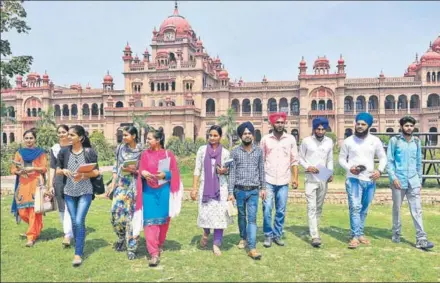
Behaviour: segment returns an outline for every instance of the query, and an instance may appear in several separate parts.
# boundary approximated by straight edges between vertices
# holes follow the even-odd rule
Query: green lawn
[[[196,226],[197,208],[195,202],[185,202],[180,216],[172,221],[160,266],[155,269],[147,267],[145,245],[142,239],[137,260],[128,261],[124,253],[117,253],[111,248],[115,239],[110,223],[109,200],[97,199],[93,202],[87,220],[88,233],[85,248],[85,260],[82,266],[76,269],[71,267],[74,250],[61,248],[62,235],[57,212],[49,213],[44,219],[44,229],[39,240],[33,248],[24,247],[25,241],[17,236],[27,228],[24,224],[16,225],[9,211],[11,196],[1,200],[1,281],[154,281],[158,282],[169,281],[342,281],[440,281],[440,207],[424,206],[424,221],[429,238],[438,245],[432,252],[426,252],[413,248],[414,230],[407,207],[403,207],[403,232],[406,240],[399,244],[395,244],[390,241],[391,206],[373,206],[370,211],[365,231],[372,241],[372,246],[351,250],[345,248],[349,233],[348,213],[347,206],[325,205],[321,231],[321,235],[324,245],[319,250],[309,246],[305,205],[289,204],[285,227],[286,247],[262,248],[263,237],[262,232],[261,202],[257,222],[259,227],[257,248],[263,253],[262,261],[254,261],[247,257],[244,251],[238,250],[235,246],[239,239],[237,224],[232,225],[225,233],[222,257],[215,257],[210,250],[201,250],[198,245],[202,230]]]

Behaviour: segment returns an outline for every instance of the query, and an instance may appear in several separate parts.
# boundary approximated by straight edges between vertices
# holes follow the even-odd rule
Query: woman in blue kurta
[[[180,176],[175,157],[172,152],[163,149],[165,140],[162,127],[158,129],[150,131],[147,136],[147,141],[149,145],[149,149],[143,152],[139,164],[139,175],[137,185],[137,190],[136,209],[133,226],[143,225],[146,241],[147,249],[151,257],[149,264],[151,266],[157,266],[160,260],[159,257],[165,240],[169,225],[170,217],[175,208],[180,206],[181,198],[176,196],[180,195]],[[142,224],[137,221],[142,216]],[[134,227],[134,231],[139,231],[139,228]]]

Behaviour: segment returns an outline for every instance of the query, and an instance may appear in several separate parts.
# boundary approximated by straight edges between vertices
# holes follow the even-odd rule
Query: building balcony
[[[37,121],[41,119],[40,117],[33,117],[23,116],[19,119],[18,119],[19,121],[24,122],[32,122]]]
[[[431,113],[435,112],[439,112],[440,110],[440,106],[435,106],[431,107],[427,107],[425,111]]]
[[[251,112],[242,112],[241,116],[244,117],[250,117],[251,116]]]
[[[369,109],[368,112],[373,115],[375,115],[379,114],[379,110],[377,109]]]
[[[253,112],[253,116],[255,117],[256,116],[262,116],[262,112],[260,111],[255,111],[257,112]]]
[[[215,117],[215,111],[211,111],[213,112],[206,112],[206,117]]]
[[[385,109],[385,114],[388,115],[394,115],[395,113],[395,109]]]
[[[406,108],[400,108],[402,109],[398,109],[397,112],[399,114],[404,115],[402,114],[407,114],[408,113],[408,109]]]
[[[346,109],[344,109],[344,114],[347,115],[354,115],[354,110]]]
[[[421,108],[410,108],[410,113],[412,113],[417,114],[421,112],[420,109]]]

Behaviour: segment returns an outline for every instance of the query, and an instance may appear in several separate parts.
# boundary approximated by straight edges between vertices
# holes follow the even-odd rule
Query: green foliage
[[[1,147],[1,176],[5,176],[10,175],[10,170],[11,164],[10,160],[12,160],[13,159],[15,154],[19,148],[21,144],[13,142],[15,143],[11,143],[6,146]]]
[[[234,147],[233,137],[236,133],[236,117],[235,119],[236,114],[234,109],[230,107],[227,111],[226,115],[223,115],[219,116],[217,120],[219,125],[223,128],[227,127],[226,128],[226,135],[229,141],[229,142],[228,146],[225,146],[226,148],[231,149]]]
[[[143,145],[144,139],[143,134],[143,130],[147,131],[148,132],[151,128],[151,127],[146,121],[146,120],[150,113],[148,112],[145,113],[141,115],[132,114],[132,118],[134,126],[137,128],[139,136],[138,139],[141,144],[142,145]]]
[[[115,160],[115,147],[110,144],[105,137],[102,131],[94,131],[89,137],[91,143],[93,148],[97,153],[98,155],[99,165],[102,166],[108,166],[114,164]]]
[[[23,75],[29,71],[33,60],[32,56],[12,56],[12,52],[9,41],[4,39],[4,34],[11,30],[14,30],[19,33],[28,33],[30,27],[26,25],[25,19],[27,15],[25,10],[22,5],[22,1],[1,1],[1,10],[0,31],[2,35],[2,39],[0,39],[0,52],[2,59],[0,62],[1,75],[0,88],[3,89],[12,88],[9,79],[14,77],[17,74]]]
[[[207,143],[205,140],[201,138],[196,139],[195,143],[191,138],[187,138],[183,141],[182,141],[177,137],[173,136],[168,139],[166,146],[166,148],[170,150],[177,156],[181,156],[181,157],[185,156],[194,155],[196,154],[199,147]]]
[[[58,139],[55,127],[47,125],[37,127],[37,140],[36,142],[37,146],[42,147],[48,153],[50,149],[54,144],[58,143]]]
[[[334,144],[338,143],[337,142],[337,137],[335,133],[333,132],[327,132],[326,135],[327,137],[331,138]]]

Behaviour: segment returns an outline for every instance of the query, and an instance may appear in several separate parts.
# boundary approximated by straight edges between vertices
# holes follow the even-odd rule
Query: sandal
[[[200,241],[200,246],[204,248],[207,246],[208,240],[209,235],[207,235],[203,234],[202,237],[202,239]]]
[[[217,245],[213,245],[213,252],[215,256],[221,256],[222,254],[221,250],[220,249]]]
[[[360,244],[359,240],[356,238],[354,238],[350,240],[348,247],[350,249],[356,249]]]
[[[31,240],[28,240],[25,246],[27,247],[31,247],[34,246],[35,241]]]
[[[371,243],[366,237],[363,236],[359,237],[359,239],[358,239],[360,243],[367,245],[371,245],[369,244]]]
[[[20,238],[25,239],[27,238],[27,235],[24,233],[20,233],[19,236]]]
[[[63,247],[66,248],[70,247],[71,243],[71,239],[68,237],[64,237],[64,238],[62,242]]]

